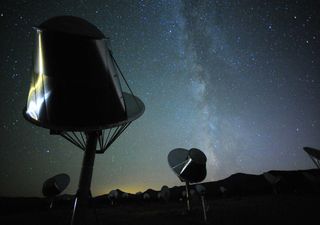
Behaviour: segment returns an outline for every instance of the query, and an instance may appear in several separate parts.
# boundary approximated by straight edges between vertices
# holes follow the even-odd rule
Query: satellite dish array
[[[181,148],[177,148],[168,153],[168,161],[169,165],[174,172],[182,182],[185,182],[186,190],[186,198],[187,210],[188,214],[191,210],[190,199],[190,186],[189,188],[190,183],[195,183],[203,181],[205,178],[207,173],[206,168],[206,163],[207,159],[205,155],[201,150],[194,148],[188,150]],[[203,202],[203,208],[205,222],[207,220],[206,215],[206,210]]]
[[[77,193],[72,218],[72,224],[91,224],[85,218],[91,196],[90,190],[95,153],[104,153],[109,146],[114,142],[131,123],[142,115],[145,108],[143,102],[133,94],[109,48],[105,43],[107,39],[97,27],[83,19],[71,16],[61,16],[51,18],[36,27],[36,39],[30,88],[26,104],[23,113],[25,119],[33,124],[50,130],[50,134],[60,135],[70,142],[84,151],[84,155]],[[123,92],[120,81],[121,77],[130,93]]]
[[[64,191],[66,189],[70,182],[70,178],[67,174],[61,173],[63,174],[59,174],[46,180],[43,185],[42,190],[43,195],[51,200],[50,206],[50,210],[53,206],[53,201],[54,197],[58,195]]]

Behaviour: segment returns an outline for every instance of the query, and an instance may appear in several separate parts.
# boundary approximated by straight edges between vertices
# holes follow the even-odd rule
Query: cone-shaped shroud
[[[37,33],[36,36],[34,58],[34,66],[32,72],[32,81],[30,87],[27,104],[24,110],[24,115],[27,120],[37,125],[54,130],[77,131],[98,130],[111,127],[126,122],[131,121],[142,115],[144,108],[143,102],[133,95],[122,92],[118,75],[119,71],[112,56],[110,51],[105,44],[105,38],[102,32],[93,25],[80,18],[69,16],[62,16],[60,17],[55,17],[46,21],[36,28]]]

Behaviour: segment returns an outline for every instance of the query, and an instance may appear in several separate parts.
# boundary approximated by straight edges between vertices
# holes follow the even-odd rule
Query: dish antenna
[[[143,199],[146,200],[150,200],[151,197],[149,193],[143,193]]]
[[[138,97],[134,96],[114,58],[110,49],[105,43],[107,39],[99,29],[84,19],[71,16],[62,16],[49,19],[35,28],[36,36],[31,83],[26,105],[23,111],[24,118],[33,124],[50,130],[50,134],[56,134],[61,136],[84,151],[84,155],[77,194],[73,210],[72,224],[83,224],[85,214],[91,195],[90,188],[95,157],[95,153],[104,153],[108,148],[132,122],[143,114],[145,108],[143,103]],[[124,81],[130,93],[122,92],[120,77]]]
[[[273,189],[274,194],[277,194],[278,193],[277,188],[277,184],[280,182],[281,178],[282,177],[273,175],[269,172],[264,172],[266,173],[263,173],[264,178],[270,183]]]
[[[111,190],[108,195],[108,199],[111,201],[111,205],[115,205],[115,203],[117,200],[119,196],[119,191],[117,190]]]
[[[219,189],[222,195],[223,195],[227,192],[227,188],[223,187],[225,186],[220,186]]]
[[[53,204],[53,198],[61,193],[66,189],[70,182],[70,178],[67,174],[61,173],[63,174],[59,174],[46,180],[43,185],[42,190],[43,195],[49,199],[50,199],[50,209],[52,208]]]
[[[305,147],[303,148],[304,150],[309,156],[313,162],[314,162],[318,169],[320,169],[320,150],[313,148],[309,147]]]
[[[205,179],[207,173],[206,170],[206,163],[207,159],[204,153],[198,149],[194,148],[187,150],[182,148],[178,148],[172,150],[168,155],[168,161],[169,165],[182,182],[185,182],[186,186],[186,192],[187,212],[190,212],[190,192],[189,183],[195,183],[200,182]]]
[[[169,201],[170,197],[170,190],[168,186],[164,185],[164,187],[163,185],[159,193],[158,194],[160,195],[158,195],[160,199],[161,199],[165,200],[163,201],[167,203]]]

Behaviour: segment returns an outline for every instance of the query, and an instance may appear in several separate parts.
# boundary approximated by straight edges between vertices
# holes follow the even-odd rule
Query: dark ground
[[[226,224],[257,224],[261,225],[278,224],[315,224],[319,219],[319,210],[320,194],[281,194],[277,195],[271,194],[265,195],[257,195],[238,197],[232,197],[212,199],[207,201],[208,209],[208,220],[207,224],[221,225]],[[98,224],[123,225],[137,224],[140,225],[159,225],[170,224],[175,225],[184,224],[204,224],[201,206],[199,199],[194,199],[192,203],[193,207],[193,212],[189,215],[184,215],[185,206],[184,202],[171,202],[167,203],[159,202],[149,202],[119,203],[113,206],[107,205],[103,207],[99,206],[97,210]],[[43,224],[70,224],[71,210],[72,205],[57,207],[52,210],[44,209],[42,204],[41,208],[28,208],[28,205],[24,205],[23,209],[12,210],[12,204],[6,208],[6,203],[2,200],[1,206],[0,225],[17,225],[28,224],[32,225]],[[91,216],[89,224],[95,224],[95,217]]]

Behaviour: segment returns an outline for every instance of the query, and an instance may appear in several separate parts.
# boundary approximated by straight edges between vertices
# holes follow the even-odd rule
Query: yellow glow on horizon
[[[104,188],[101,190],[96,191],[96,195],[102,195],[107,194],[111,191],[117,189],[119,189],[124,192],[132,194],[136,194],[138,192],[142,192],[146,191],[149,187],[145,186],[146,185],[136,184],[137,185],[132,184],[134,185],[122,186],[111,188]]]

